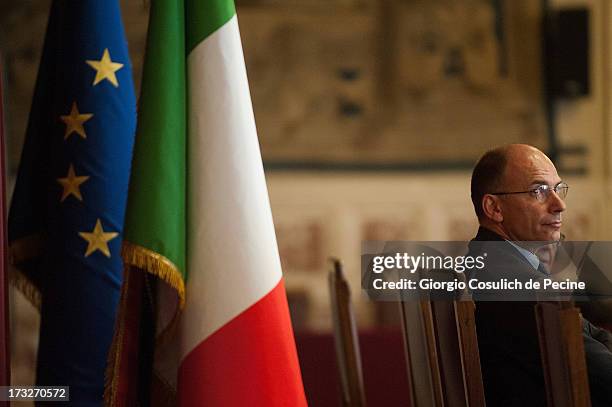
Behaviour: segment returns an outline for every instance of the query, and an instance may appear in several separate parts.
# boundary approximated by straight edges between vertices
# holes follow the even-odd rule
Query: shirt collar
[[[511,241],[506,240],[509,243],[518,250],[535,270],[539,270],[540,261],[538,257],[533,253],[518,245]]]

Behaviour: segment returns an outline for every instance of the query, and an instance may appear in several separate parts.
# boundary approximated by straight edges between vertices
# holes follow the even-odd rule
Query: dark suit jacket
[[[521,406],[546,406],[544,381],[533,301],[517,301],[513,302],[499,301],[483,301],[477,303],[475,315],[486,400],[488,406]],[[612,336],[594,327],[583,318],[583,332],[592,402],[592,406],[612,406],[612,352],[605,346],[606,342],[612,343]],[[533,274],[533,268],[519,251],[508,243],[506,248],[495,254],[496,258],[501,259],[509,268]],[[489,230],[481,227],[477,235],[469,244],[470,254],[475,256],[483,250],[483,241],[504,241],[501,237]]]

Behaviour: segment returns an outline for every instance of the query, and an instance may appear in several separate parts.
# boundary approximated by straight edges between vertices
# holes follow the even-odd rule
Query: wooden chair
[[[567,301],[559,302],[542,302],[537,304],[535,308],[546,389],[547,405],[551,407],[591,407],[589,387],[580,314],[573,302]]]
[[[440,360],[440,366],[446,406],[473,407],[480,407],[485,406],[485,401],[474,315],[475,305],[471,300],[455,301],[432,301],[433,317]]]
[[[478,348],[474,314],[475,304],[470,299],[457,300],[421,298],[420,300],[410,299],[401,302],[401,311],[408,367],[412,381],[413,397],[413,405],[419,407],[423,406],[480,407],[485,406],[485,400]]]
[[[338,259],[331,259],[333,267],[329,274],[329,283],[335,344],[338,365],[341,381],[343,405],[351,407],[362,407],[366,406],[362,369],[357,330],[350,298],[350,291],[348,283],[344,276],[341,263]]]
[[[406,300],[400,302],[400,309],[404,338],[406,360],[411,392],[410,397],[412,406],[421,407],[431,406],[440,407],[444,406],[444,399],[441,374],[435,335],[435,327],[433,321],[433,312],[429,301]]]

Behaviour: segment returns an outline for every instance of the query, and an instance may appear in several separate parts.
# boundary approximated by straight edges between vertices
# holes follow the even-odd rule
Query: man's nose
[[[563,199],[553,190],[550,194],[549,197],[549,206],[550,212],[554,213],[558,212],[562,212],[566,209],[566,205]]]

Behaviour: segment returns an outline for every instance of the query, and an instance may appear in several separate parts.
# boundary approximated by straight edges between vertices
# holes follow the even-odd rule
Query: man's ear
[[[482,205],[483,211],[486,217],[497,223],[503,222],[503,212],[502,212],[500,200],[495,196],[487,194],[483,196]]]

